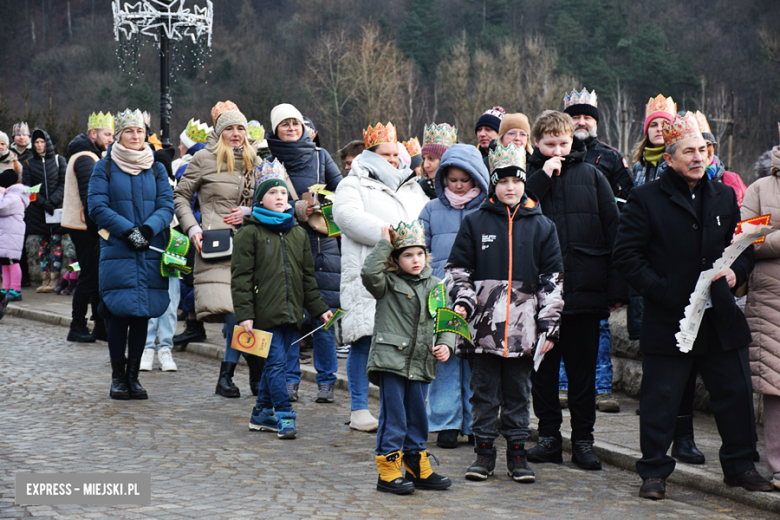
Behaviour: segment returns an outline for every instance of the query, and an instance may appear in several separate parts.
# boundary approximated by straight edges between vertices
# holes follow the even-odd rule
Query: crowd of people
[[[693,403],[697,374],[707,387],[723,444],[719,454],[726,484],[760,492],[780,488],[780,331],[776,321],[780,288],[780,234],[772,233],[712,278],[711,301],[690,354],[679,351],[675,335],[701,272],[710,269],[732,240],[738,221],[771,213],[770,226],[780,226],[780,151],[773,149],[771,174],[748,187],[715,154],[717,142],[703,113],[679,113],[672,98],[650,98],[631,166],[622,154],[598,139],[598,95],[585,89],[565,95],[563,111],[545,110],[535,121],[497,106],[484,111],[474,126],[478,146],[458,143],[458,129],[446,123],[425,125],[423,138],[399,142],[393,123],[370,126],[338,152],[344,174],[320,145],[316,125],[288,103],[272,109],[269,133],[229,101],[216,103],[211,112],[213,127],[192,118],[180,135],[178,150],[161,146],[141,110],[91,114],[86,131],[68,144],[69,160],[57,155],[48,133],[19,122],[13,129],[13,143],[0,131],[0,262],[2,270],[1,308],[19,299],[36,243],[43,292],[73,291],[70,342],[108,341],[111,364],[111,399],[147,399],[138,373],[153,369],[156,355],[162,371],[177,371],[171,347],[206,339],[205,322],[222,323],[225,349],[214,393],[229,399],[241,396],[233,375],[242,354],[248,366],[250,390],[257,398],[249,418],[249,430],[276,432],[279,439],[296,439],[302,336],[312,349],[319,403],[333,403],[338,357],[346,357],[352,429],[376,433],[377,490],[397,494],[450,487],[451,479],[432,471],[426,444],[432,431],[441,449],[454,449],[465,436],[477,455],[464,478],[482,482],[495,473],[498,436],[506,438],[506,472],[515,482],[535,482],[532,463],[562,463],[562,408],[571,410],[571,462],[585,470],[602,469],[593,448],[596,411],[619,412],[620,404],[612,395],[610,313],[626,305],[629,337],[640,341],[644,369],[640,399],[640,497],[661,500],[676,462],[704,464],[694,440]],[[758,474],[753,390],[764,395],[765,434],[771,482]],[[234,331],[251,335],[256,329],[272,333],[265,358],[232,348]],[[368,411],[370,383],[380,387],[380,417]],[[529,450],[531,402],[538,421],[539,441]],[[166,254],[184,243],[185,257]],[[186,319],[184,331],[176,336],[177,320]]]

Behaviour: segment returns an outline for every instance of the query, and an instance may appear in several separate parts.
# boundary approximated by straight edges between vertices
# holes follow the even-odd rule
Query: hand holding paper
[[[241,327],[248,333],[250,334],[252,333],[253,325],[253,320],[245,320],[237,324]]]

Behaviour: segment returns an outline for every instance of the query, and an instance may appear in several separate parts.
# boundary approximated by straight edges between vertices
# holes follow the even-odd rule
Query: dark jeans
[[[485,353],[472,356],[470,387],[472,394],[470,400],[472,407],[472,430],[476,438],[487,439],[495,439],[500,434],[496,423],[500,406],[502,423],[500,432],[506,439],[524,443],[530,435],[530,418],[529,403],[531,391],[531,373],[533,369],[533,361],[528,358],[505,358],[498,355]]]
[[[747,347],[723,352],[716,352],[703,355],[668,356],[643,353],[643,375],[640,398],[640,442],[642,457],[636,464],[639,475],[644,479],[652,477],[667,478],[674,470],[675,460],[666,454],[672,443],[680,402],[691,373],[695,367],[700,373],[711,398],[711,403],[722,444],[719,453],[722,470],[727,477],[732,477],[754,468],[752,457],[754,449],[753,427],[754,423],[752,392]]]
[[[86,317],[89,304],[92,308],[92,320],[98,319],[99,289],[99,261],[100,255],[99,236],[94,236],[87,231],[71,230],[69,233],[76,250],[80,270],[77,284],[72,301],[72,317],[71,328],[86,326]]]
[[[418,381],[412,381],[402,376],[387,372],[379,372],[380,410],[376,442],[376,455],[386,455],[398,450],[408,453],[419,453],[426,450],[425,446],[428,436],[428,425],[425,402],[429,384]]]
[[[558,395],[559,367],[562,358],[568,376],[569,384],[569,407],[571,414],[572,441],[583,440],[593,440],[593,429],[596,417],[595,404],[595,373],[599,342],[599,331],[600,317],[596,314],[565,314],[561,319],[559,340],[553,349],[546,354],[538,370],[531,375],[534,411],[539,421],[539,436],[559,437],[562,420],[562,414]]]
[[[190,313],[195,313],[194,300],[194,288],[186,285],[184,281],[180,281],[181,299],[181,308],[183,312]]]
[[[141,358],[145,345],[148,322],[148,318],[144,317],[126,317],[112,316],[108,323],[107,335],[108,337],[108,345],[111,359],[125,359],[125,348],[127,347],[127,359],[136,359]]]

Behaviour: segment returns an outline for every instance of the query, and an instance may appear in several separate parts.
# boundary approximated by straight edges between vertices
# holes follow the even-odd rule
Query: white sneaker
[[[155,350],[151,348],[145,348],[142,356],[139,371],[151,371],[153,367],[154,358],[155,354]]]
[[[161,371],[177,371],[177,366],[173,360],[171,350],[167,348],[158,350],[158,358],[161,364]]]
[[[349,425],[351,429],[362,431],[371,432],[378,430],[378,420],[372,416],[368,409],[364,409],[362,410],[356,410],[351,412],[351,420]]]
[[[343,359],[348,357],[350,350],[350,345],[344,345],[342,346],[336,346],[337,359],[338,358],[339,358]]]

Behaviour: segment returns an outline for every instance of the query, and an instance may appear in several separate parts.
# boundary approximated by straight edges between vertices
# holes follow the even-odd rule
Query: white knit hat
[[[1,131],[0,132],[0,142],[2,142],[6,144],[7,146],[9,143],[9,138],[7,134]]]
[[[274,107],[271,112],[272,133],[276,134],[278,125],[283,121],[291,118],[298,119],[303,127],[304,123],[303,117],[299,110],[290,104],[283,103]]]

